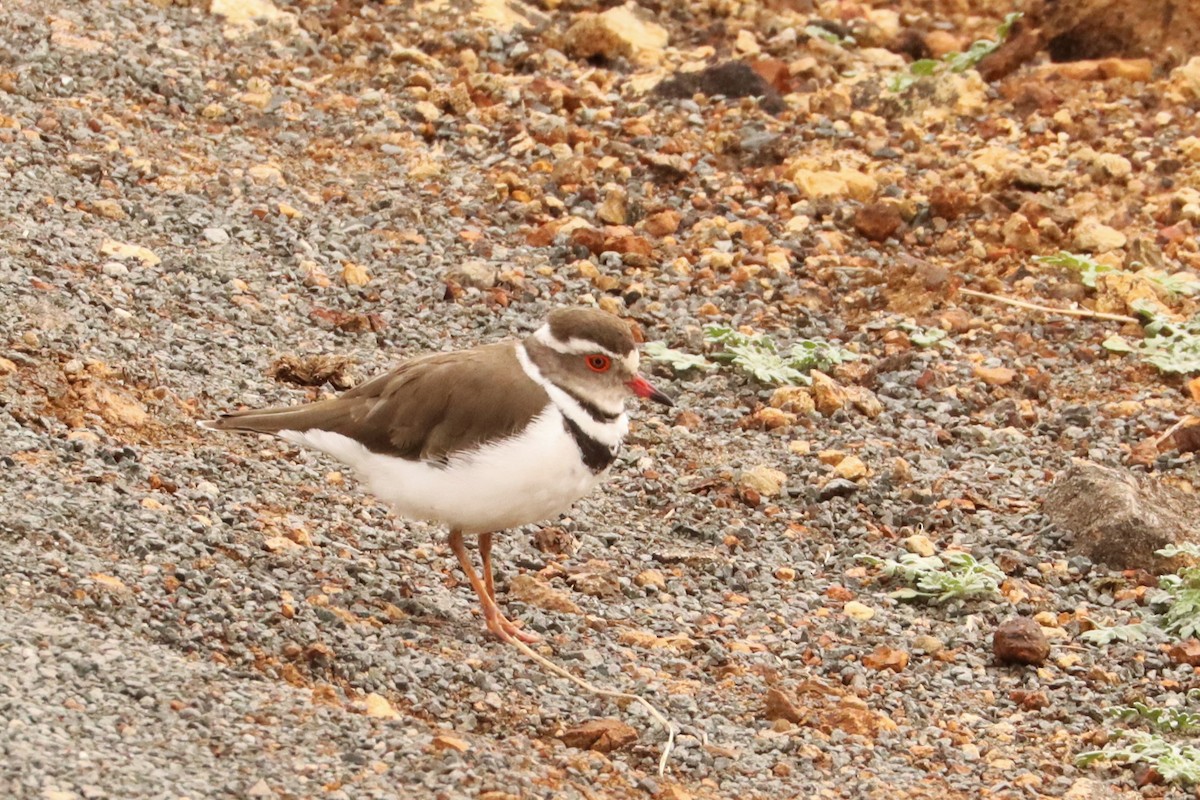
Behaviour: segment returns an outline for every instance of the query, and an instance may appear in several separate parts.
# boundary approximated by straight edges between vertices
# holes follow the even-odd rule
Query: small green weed
[[[1149,622],[1097,628],[1080,634],[1080,639],[1095,644],[1106,645],[1116,641],[1131,643],[1139,643],[1147,641],[1151,638],[1156,638],[1162,635],[1160,630]]]
[[[1089,288],[1097,288],[1097,278],[1102,274],[1128,272],[1119,268],[1101,263],[1090,256],[1062,251],[1056,254],[1048,256],[1034,256],[1033,261],[1040,263],[1073,270],[1079,273],[1082,284]],[[1200,279],[1188,272],[1167,273],[1156,270],[1143,270],[1133,273],[1150,281],[1170,298],[1200,295]],[[1141,267],[1141,262],[1134,262],[1132,266]]]
[[[908,72],[895,75],[889,83],[889,89],[895,93],[901,93],[906,91],[923,78],[932,76],[944,71],[961,73],[978,65],[982,59],[996,51],[1007,38],[1013,25],[1023,14],[1019,12],[1007,14],[1002,23],[996,27],[996,40],[983,39],[975,41],[966,51],[947,53],[941,60],[927,59],[920,59],[911,64]]]
[[[1159,612],[1140,623],[1099,628],[1080,634],[1082,640],[1102,645],[1117,641],[1136,643],[1168,636],[1183,639],[1200,636],[1200,565],[1185,565],[1173,573],[1160,576],[1158,589],[1148,594],[1147,603]],[[1192,543],[1177,546],[1173,545],[1157,550],[1156,554],[1165,558],[1188,556],[1200,562],[1200,547]]]
[[[1167,373],[1186,374],[1200,372],[1200,315],[1181,322],[1171,319],[1147,303],[1134,304],[1134,310],[1144,318],[1145,338],[1134,343],[1115,333],[1103,342],[1103,347],[1112,352],[1137,354],[1144,361]],[[1118,273],[1135,274],[1150,281],[1169,298],[1200,295],[1200,278],[1188,272],[1181,271],[1171,274],[1156,270],[1142,270],[1132,273],[1097,261],[1090,256],[1061,251],[1051,256],[1036,256],[1033,261],[1072,270],[1079,274],[1081,282],[1085,287],[1096,288],[1100,275]]]
[[[1200,315],[1182,322],[1172,320],[1143,303],[1135,306],[1135,310],[1147,320],[1144,325],[1146,336],[1141,341],[1131,342],[1117,334],[1108,337],[1101,345],[1112,352],[1137,354],[1144,361],[1156,367],[1162,372],[1178,374],[1189,374],[1200,372]]]
[[[1110,716],[1124,722],[1142,722],[1157,732],[1185,735],[1193,735],[1200,732],[1200,711],[1189,710],[1185,708],[1165,707],[1152,707],[1140,702],[1135,702],[1129,706],[1113,708],[1109,712]],[[1196,700],[1197,690],[1193,690],[1188,693],[1188,700]]]
[[[1135,764],[1142,763],[1152,766],[1165,782],[1191,785],[1200,782],[1200,749],[1187,745],[1180,745],[1169,741],[1158,734],[1144,731],[1118,731],[1115,739],[1101,749],[1082,753],[1075,759],[1078,766],[1088,766],[1100,762]]]
[[[709,372],[717,369],[718,365],[711,362],[703,356],[689,353],[670,348],[661,342],[648,342],[642,347],[642,352],[652,360],[666,363],[677,373],[684,372],[693,369]]]
[[[721,345],[721,349],[712,355],[712,360],[733,365],[764,383],[771,385],[794,384],[810,385],[811,381],[807,373],[812,369],[826,370],[837,364],[858,359],[859,355],[837,345],[819,339],[805,339],[797,343],[786,356],[779,353],[778,347],[774,340],[764,334],[746,334],[729,327],[710,325],[705,327],[705,335],[708,342]]]
[[[1034,256],[1033,261],[1044,264],[1073,270],[1079,273],[1081,282],[1085,286],[1089,288],[1096,288],[1098,275],[1120,271],[1118,268],[1103,264],[1086,255],[1071,253],[1067,251],[1061,251],[1057,254],[1046,256]]]
[[[889,596],[902,600],[926,599],[940,604],[951,599],[996,595],[1005,576],[999,568],[992,564],[979,562],[969,554],[961,552],[951,552],[939,556],[920,556],[914,553],[904,553],[897,559],[882,559],[868,555],[858,555],[859,559],[882,570],[885,576],[898,578],[910,586],[892,592]]]
[[[811,23],[804,28],[804,33],[813,38],[818,38],[835,45],[842,46],[855,45],[857,43],[854,37],[848,35],[843,37],[823,27]]]
[[[772,385],[793,384],[812,384],[807,372],[812,369],[826,370],[834,365],[861,358],[858,354],[832,343],[818,339],[801,339],[787,355],[780,354],[774,339],[762,334],[746,334],[729,327],[711,325],[705,327],[705,337],[710,344],[719,345],[721,349],[711,355],[712,361],[703,356],[672,349],[658,342],[645,344],[642,351],[653,360],[668,363],[677,373],[695,369],[712,372],[721,364],[728,364],[738,368],[764,383]]]
[[[1200,566],[1183,566],[1176,573],[1160,576],[1160,589],[1148,598],[1152,605],[1166,607],[1159,625],[1168,633],[1185,639],[1200,635]],[[1182,555],[1200,559],[1200,548],[1190,543],[1179,546],[1170,546],[1157,551],[1158,555],[1169,558]]]
[[[941,344],[946,345],[950,344],[947,339],[948,333],[945,329],[933,327],[929,328],[922,328],[912,323],[900,323],[897,328],[906,332],[911,343],[919,348],[926,348]]]
[[[1200,749],[1171,742],[1167,736],[1193,736],[1200,732],[1200,712],[1184,707],[1153,707],[1137,701],[1131,705],[1111,709],[1107,715],[1118,721],[1129,724],[1143,725],[1151,730],[1118,730],[1113,733],[1113,739],[1101,749],[1080,753],[1075,762],[1082,767],[1103,762],[1132,764],[1143,763],[1153,767],[1166,782],[1189,785],[1200,783]],[[1200,690],[1193,689],[1187,693],[1187,700],[1193,703],[1200,699]]]

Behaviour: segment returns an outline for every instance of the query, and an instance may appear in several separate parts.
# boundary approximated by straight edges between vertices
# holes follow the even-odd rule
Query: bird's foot
[[[540,641],[542,637],[532,632],[524,631],[513,622],[504,617],[497,609],[494,615],[488,615],[485,620],[488,629],[501,640],[510,643],[515,640],[528,644],[532,644]]]

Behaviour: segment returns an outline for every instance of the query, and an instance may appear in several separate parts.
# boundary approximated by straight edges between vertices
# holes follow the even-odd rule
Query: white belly
[[[565,428],[560,411],[551,406],[519,436],[484,446],[466,456],[452,459],[445,467],[373,453],[354,440],[340,434],[317,430],[305,432],[282,431],[280,437],[324,451],[354,468],[375,495],[392,505],[399,514],[410,518],[442,523],[467,533],[498,531],[556,516],[597,485],[606,473],[593,474],[583,463],[576,443]]]

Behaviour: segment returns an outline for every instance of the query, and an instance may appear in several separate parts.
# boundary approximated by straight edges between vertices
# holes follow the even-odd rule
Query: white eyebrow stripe
[[[598,443],[608,447],[614,452],[628,432],[628,418],[624,411],[623,403],[617,409],[606,409],[596,405],[602,410],[615,414],[615,418],[609,421],[596,420],[570,395],[544,376],[529,357],[523,344],[518,343],[516,347],[516,356],[525,374],[545,390],[559,413],[576,424],[581,430]]]
[[[621,360],[624,356],[619,355],[604,347],[592,341],[573,337],[565,342],[555,337],[550,330],[549,325],[543,325],[534,333],[535,339],[561,354],[576,355],[599,353],[605,354],[614,359]]]

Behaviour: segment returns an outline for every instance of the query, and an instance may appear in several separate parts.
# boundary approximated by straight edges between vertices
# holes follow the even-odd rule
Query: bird
[[[314,448],[349,466],[374,494],[404,518],[442,524],[449,528],[448,542],[479,601],[486,629],[503,641],[531,643],[541,639],[505,616],[496,601],[492,559],[493,536],[498,532],[556,517],[606,478],[630,426],[624,403],[633,395],[671,407],[674,401],[639,373],[639,354],[629,325],[616,316],[595,308],[565,307],[551,311],[541,326],[528,336],[460,350],[416,356],[334,398],[299,405],[235,411],[201,423],[205,429],[273,435],[293,444]],[[463,537],[478,536],[482,576],[473,568]]]

